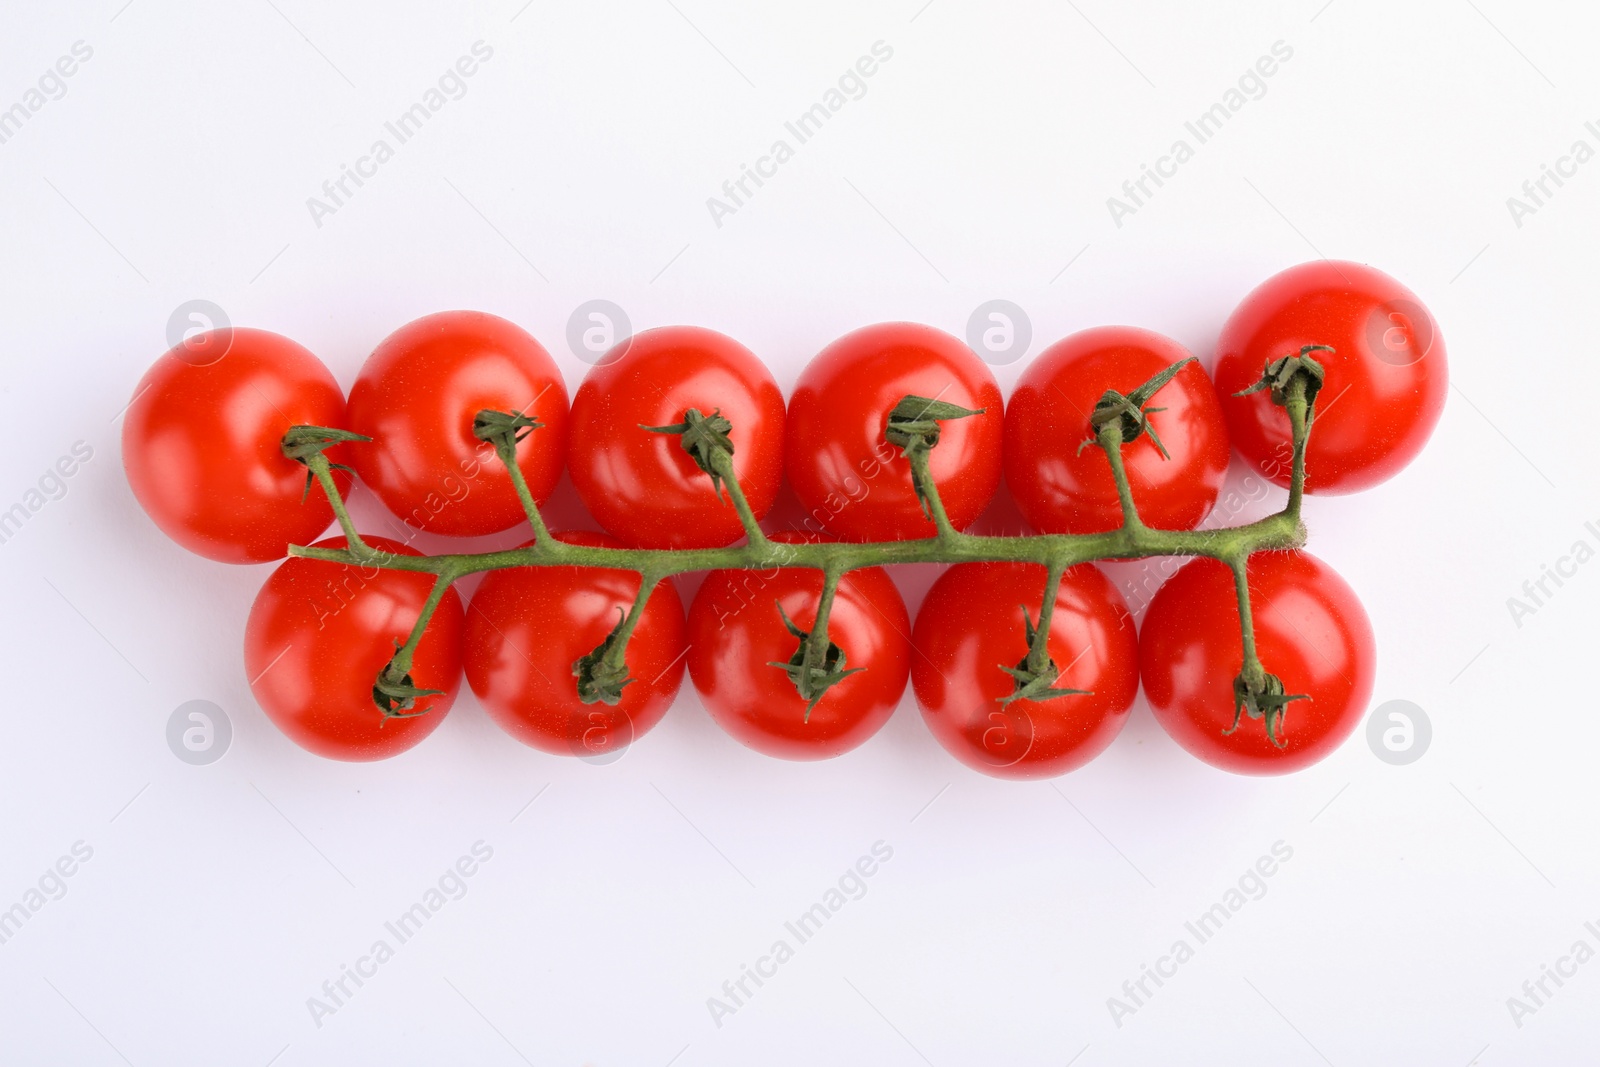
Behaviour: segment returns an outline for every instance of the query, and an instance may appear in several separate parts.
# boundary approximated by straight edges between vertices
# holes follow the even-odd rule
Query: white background
[[[951,0],[761,6],[690,0],[606,4],[108,0],[5,7],[0,20],[0,109],[11,106],[80,39],[94,55],[0,150],[0,511],[81,439],[94,457],[0,549],[5,728],[0,747],[0,909],[19,901],[78,840],[94,855],[0,950],[0,1056],[12,1063],[921,1064],[1568,1064],[1595,1047],[1600,963],[1589,962],[1518,1026],[1506,1003],[1600,921],[1594,656],[1600,564],[1587,564],[1519,628],[1506,602],[1600,523],[1593,455],[1596,162],[1516,225],[1505,202],[1600,120],[1593,13],[1491,0],[1429,3],[983,4]],[[964,770],[931,741],[909,696],[880,736],[827,765],[784,764],[749,752],[717,731],[688,687],[657,731],[605,768],[541,755],[502,736],[468,694],[429,743],[385,764],[354,767],[312,759],[274,731],[251,701],[239,652],[249,603],[270,569],[214,565],[171,545],[139,511],[120,472],[118,416],[180,303],[197,297],[307,344],[347,386],[381,336],[420,313],[465,306],[507,315],[545,342],[575,388],[586,368],[563,339],[571,310],[597,296],[624,306],[636,328],[687,321],[729,332],[764,357],[786,388],[821,345],[861,323],[905,317],[961,334],[974,307],[1001,296],[1028,310],[1037,348],[1081,327],[1125,321],[1169,333],[1205,356],[1235,301],[1271,272],[1318,255],[1363,260],[1397,275],[1435,311],[1450,349],[1453,390],[1431,447],[1401,477],[1365,495],[1309,501],[1312,545],[1364,598],[1381,644],[1375,701],[1414,700],[1433,722],[1432,747],[1409,767],[1380,762],[1360,732],[1325,763],[1285,780],[1246,780],[1208,769],[1166,739],[1142,702],[1105,756],[1055,783],[1007,784]],[[894,55],[820,134],[719,228],[705,203],[881,39]],[[494,855],[448,906],[319,1029],[306,1004],[480,839]],[[494,56],[393,160],[319,227],[305,205],[479,39]],[[894,854],[854,900],[719,1029],[706,1004],[880,839]],[[1281,39],[1294,55],[1145,207],[1115,226],[1105,203]],[[1294,850],[1267,888],[1119,1027],[1106,1005],[1279,840]],[[192,698],[225,708],[234,740],[219,763],[189,767],[167,749],[167,717]],[[913,611],[929,576],[899,575]],[[372,500],[357,495],[363,526],[384,532]]]

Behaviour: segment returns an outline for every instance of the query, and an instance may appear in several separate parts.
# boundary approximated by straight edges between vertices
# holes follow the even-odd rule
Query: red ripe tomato
[[[443,691],[441,695],[416,698],[420,716],[386,718],[373,701],[373,685],[398,648],[406,641],[434,584],[433,575],[294,558],[277,568],[257,595],[249,616],[245,639],[245,669],[256,699],[273,723],[298,745],[319,756],[346,761],[370,761],[392,757],[413,747],[438,728],[454,702],[460,685],[463,614],[460,598],[452,588],[443,597],[419,643],[410,673],[416,687]],[[367,545],[392,554],[417,556],[416,550],[385,538],[365,536]],[[317,547],[344,548],[347,542],[341,537],[320,541]]]
[[[1127,395],[1170,365],[1191,357],[1185,347],[1160,334],[1132,327],[1108,326],[1078,332],[1049,347],[1025,370],[1006,408],[1004,453],[1007,482],[1027,522],[1042,532],[1069,534],[1106,532],[1122,526],[1122,512],[1107,456],[1096,446],[1080,449],[1081,442],[1094,438],[1089,416],[1107,388]],[[1210,380],[1198,363],[1191,363],[1160,389],[1147,407],[1165,409],[1148,417],[1167,453],[1165,458],[1148,432],[1123,447],[1122,454],[1138,513],[1148,527],[1166,530],[1194,529],[1208,516],[1220,492],[1230,456],[1227,430]]]
[[[784,671],[768,664],[789,662],[800,643],[784,626],[778,604],[799,629],[813,629],[823,583],[821,572],[813,569],[721,570],[709,572],[689,610],[689,672],[712,718],[735,739],[764,754],[791,760],[816,760],[834,757],[861,745],[887,722],[904,691],[911,659],[910,620],[899,594],[885,570],[874,567],[846,572],[838,586],[828,622],[829,638],[844,652],[844,669],[866,668],[839,681],[810,710]],[[798,535],[775,535],[774,540],[797,542]]]
[[[1251,291],[1227,320],[1219,338],[1215,380],[1234,446],[1269,479],[1286,487],[1292,478],[1291,426],[1286,411],[1273,403],[1268,390],[1235,397],[1260,379],[1267,362],[1299,353],[1303,345],[1329,345],[1335,351],[1311,353],[1326,369],[1326,379],[1316,399],[1314,425],[1308,441],[1305,492],[1350,493],[1376,485],[1398,473],[1422,449],[1440,417],[1448,389],[1446,349],[1435,320],[1413,293],[1383,272],[1352,262],[1315,261],[1284,270]]]
[[[790,404],[785,463],[790,483],[814,523],[847,541],[902,540],[935,536],[936,527],[923,513],[914,491],[910,463],[883,438],[890,411],[907,394],[928,397],[985,413],[942,423],[940,440],[930,453],[930,471],[951,522],[959,530],[971,524],[983,510],[1000,482],[1003,411],[1001,394],[992,374],[961,340],[931,327],[909,323],[884,323],[856,329],[828,346],[803,370]]]
[[[1087,691],[1043,700],[1017,699],[1001,704],[1015,689],[1014,679],[1000,668],[1018,666],[1030,652],[1023,610],[1037,623],[1047,577],[1046,567],[1036,564],[995,562],[961,564],[948,569],[932,586],[918,614],[913,640],[917,652],[911,678],[925,721],[940,745],[966,765],[994,777],[1017,779],[1051,778],[1082,766],[1105,749],[1122,729],[1138,690],[1139,650],[1134,624],[1121,595],[1098,568],[1086,564],[1066,570],[1058,589],[1047,644],[1051,660],[1061,672],[1054,687]]]
[[[493,720],[516,739],[544,752],[601,759],[618,756],[625,747],[655,726],[666,713],[681,683],[687,651],[683,607],[672,581],[663,581],[654,591],[627,645],[626,658],[633,681],[622,688],[622,699],[615,705],[579,701],[573,664],[601,644],[634,602],[641,577],[632,571],[574,567],[527,567],[489,572],[473,597],[467,619],[464,653],[467,680]],[[556,533],[558,540],[577,545],[620,547],[614,538],[593,532]]]
[[[1252,555],[1246,570],[1259,657],[1264,669],[1281,680],[1287,693],[1307,696],[1286,705],[1281,748],[1267,736],[1264,720],[1241,716],[1235,730],[1233,683],[1242,665],[1242,647],[1233,574],[1225,564],[1204,558],[1189,562],[1164,584],[1153,599],[1141,629],[1141,654],[1145,692],[1159,722],[1184,749],[1211,765],[1237,773],[1263,775],[1287,773],[1314,764],[1338,747],[1357,726],[1371,696],[1375,674],[1375,644],[1369,621],[1355,593],[1329,566],[1305,552],[1266,552]]]
[[[294,424],[342,428],[346,414],[343,394],[327,368],[308,350],[281,335],[250,328],[223,328],[194,336],[161,356],[141,380],[126,414],[122,437],[123,464],[130,486],[143,509],[172,540],[205,557],[227,563],[261,563],[283,558],[290,544],[307,544],[328,528],[335,516],[318,486],[305,493],[307,468],[281,452],[282,437]],[[333,472],[342,492],[350,485],[348,474]],[[340,448],[327,452],[336,462]]]
[[[366,361],[349,397],[350,429],[374,439],[348,446],[349,463],[390,510],[413,527],[441,534],[469,536],[497,533],[526,520],[510,477],[492,445],[473,436],[473,419],[485,408],[535,416],[544,426],[527,434],[517,448],[517,461],[534,499],[543,504],[558,482],[566,455],[568,398],[559,370],[544,348],[520,327],[482,311],[450,311],[429,315],[402,326],[383,340]]]
[[[729,337],[698,327],[678,326],[652,329],[623,341],[588,373],[573,402],[570,472],[580,498],[604,528],[630,546],[653,548],[702,548],[729,545],[744,536],[737,511],[682,447],[680,436],[650,432],[640,427],[681,424],[689,407],[709,416],[717,409],[732,423],[733,469],[757,519],[765,515],[776,499],[782,475],[784,408],[782,393],[769,372],[751,352]]]

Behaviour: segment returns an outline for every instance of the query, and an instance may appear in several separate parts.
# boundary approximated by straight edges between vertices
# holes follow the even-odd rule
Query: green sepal
[[[907,459],[925,457],[938,442],[941,434],[941,421],[963,418],[985,413],[986,409],[970,409],[951,403],[914,395],[906,395],[890,411],[884,434],[886,441],[899,448]],[[913,487],[925,518],[932,519],[932,506],[920,478],[913,477]]]
[[[617,623],[602,642],[588,653],[574,661],[571,672],[577,680],[577,691],[582,702],[586,704],[599,702],[614,706],[620,701],[623,688],[635,680],[630,676],[626,663],[611,667],[606,661],[606,657],[619,638],[626,621],[626,615],[619,606]]]
[[[280,442],[280,448],[285,456],[308,467],[302,498],[302,504],[307,500],[314,480],[314,474],[310,469],[309,459],[338,444],[349,442],[371,442],[371,437],[340,429],[310,425],[294,425],[286,432]],[[342,470],[354,474],[354,470],[345,464],[329,463],[329,470]]]
[[[999,665],[999,669],[1012,677],[1014,681],[1014,689],[1010,694],[996,699],[1004,706],[1017,699],[1040,701],[1074,695],[1092,695],[1092,691],[1053,687],[1061,672],[1053,659],[1048,659],[1044,668],[1038,671],[1033,670],[1029,664],[1031,652],[1014,667]],[[1026,606],[1021,606],[1024,619],[1027,644],[1031,651],[1038,635],[1037,630]]]
[[[1304,398],[1308,406],[1314,403],[1317,394],[1325,383],[1326,370],[1322,363],[1312,357],[1309,353],[1320,351],[1332,354],[1335,350],[1328,345],[1315,344],[1302,346],[1297,354],[1267,361],[1261,378],[1250,387],[1233,395],[1241,397],[1266,389],[1270,389],[1272,402],[1281,407],[1287,404],[1290,383],[1298,376],[1304,378]]]
[[[890,412],[885,431],[885,439],[908,455],[913,450],[926,451],[938,443],[941,431],[940,422],[983,414],[987,409],[970,409],[950,403],[914,395],[907,395],[900,400]]]
[[[506,412],[490,409],[479,410],[474,419],[472,427],[474,436],[495,446],[498,453],[514,455],[516,446],[533,431],[544,426],[536,417],[518,412]]]
[[[655,433],[681,435],[681,447],[689,454],[698,468],[710,476],[715,493],[720,496],[723,488],[723,476],[714,459],[720,453],[731,458],[735,450],[730,438],[731,422],[716,409],[708,417],[696,408],[688,408],[681,423],[664,426],[640,426],[644,430]]]
[[[841,647],[829,640],[821,665],[807,663],[810,633],[797,626],[788,616],[781,603],[776,603],[785,628],[801,642],[796,652],[788,662],[769,661],[768,665],[784,671],[799,694],[807,703],[804,721],[808,723],[810,713],[830,688],[848,676],[866,668],[845,669],[846,655]]]
[[[373,700],[383,716],[383,720],[417,717],[431,711],[432,705],[416,708],[416,700],[421,697],[443,695],[444,691],[417,687],[410,672],[397,672],[392,658],[377,678],[372,689]],[[397,653],[401,646],[395,641]]]
[[[1150,415],[1167,409],[1159,407],[1153,408],[1147,406],[1156,393],[1173,379],[1186,365],[1195,361],[1191,356],[1170,365],[1126,395],[1109,388],[1102,395],[1090,416],[1090,424],[1097,436],[1081,443],[1078,451],[1097,442],[1099,428],[1113,421],[1120,421],[1123,445],[1132,442],[1142,434],[1148,435],[1164,459],[1170,459],[1170,455],[1149,419]]]
[[[1307,694],[1286,694],[1282,680],[1270,673],[1264,673],[1260,687],[1252,686],[1242,671],[1234,680],[1234,723],[1222,733],[1225,737],[1238,730],[1242,714],[1248,714],[1251,719],[1263,719],[1268,738],[1279,749],[1287,747],[1283,738],[1287,707],[1291,701],[1311,699]]]

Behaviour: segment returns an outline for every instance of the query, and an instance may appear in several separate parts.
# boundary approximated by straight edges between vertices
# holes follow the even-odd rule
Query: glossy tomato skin
[[[319,756],[342,761],[371,761],[392,757],[415,746],[439,726],[455,701],[460,686],[463,613],[460,598],[452,588],[444,595],[419,644],[410,673],[417,687],[442,690],[442,695],[418,698],[418,707],[429,707],[426,715],[386,719],[373,702],[372,689],[378,675],[408,636],[433,585],[433,575],[293,558],[276,569],[255,598],[245,635],[245,670],[256,700],[276,726],[298,745]],[[367,536],[363,539],[373,548],[400,555],[419,556],[415,550],[386,538]],[[344,537],[318,541],[318,547],[346,548]]]
[[[162,355],[144,375],[124,416],[122,446],[124,470],[137,500],[162,531],[182,546],[205,557],[226,563],[260,563],[284,558],[290,544],[307,544],[327,529],[335,516],[318,487],[305,496],[306,467],[282,454],[281,437],[294,424],[343,428],[347,413],[342,392],[327,368],[308,350],[279,334],[248,328],[223,328],[195,336]],[[347,474],[335,470],[334,477],[342,492],[351,484]],[[327,453],[337,460],[340,449]]]
[[[696,408],[708,416],[718,409],[730,420],[734,471],[757,519],[767,514],[776,499],[781,480],[785,413],[782,393],[768,370],[749,350],[725,335],[699,327],[673,326],[649,330],[623,341],[587,374],[573,401],[570,470],[575,488],[589,511],[605,529],[630,546],[652,548],[704,548],[730,545],[744,535],[736,509],[681,447],[681,436],[647,432],[640,427],[680,424],[687,409]]]
[[[492,719],[517,740],[547,753],[604,759],[613,756],[654,727],[663,718],[682,682],[686,646],[684,611],[673,582],[665,580],[654,590],[627,647],[627,662],[634,681],[622,688],[622,698],[616,705],[581,703],[572,671],[574,662],[600,645],[635,598],[641,581],[637,572],[573,567],[529,567],[489,572],[475,594],[468,610],[464,646],[466,679]],[[554,536],[569,544],[619,548],[621,543],[605,534],[564,531]]]
[[[930,453],[930,470],[952,524],[960,530],[970,525],[984,509],[1000,482],[1004,402],[988,367],[961,340],[929,326],[901,322],[870,325],[845,335],[824,348],[803,371],[790,402],[786,455],[787,477],[812,520],[834,535],[849,541],[902,540],[935,536],[936,528],[923,514],[914,492],[910,464],[883,436],[890,410],[907,394],[933,398],[985,413],[943,422],[940,440]]]
[[[1210,765],[1240,774],[1273,775],[1297,771],[1326,757],[1349,736],[1365,713],[1375,679],[1375,645],[1370,623],[1355,593],[1327,564],[1305,552],[1269,552],[1252,555],[1247,570],[1259,657],[1265,669],[1281,678],[1287,693],[1310,696],[1288,704],[1281,750],[1267,737],[1264,720],[1242,717],[1238,729],[1226,735],[1233,722],[1233,683],[1242,663],[1242,649],[1232,571],[1218,561],[1202,559],[1187,563],[1154,596],[1140,632],[1144,690],[1159,722],[1180,746]]]
[[[861,745],[887,722],[905,689],[911,656],[909,617],[898,591],[884,570],[874,567],[847,572],[838,586],[828,625],[830,637],[845,653],[845,666],[866,668],[834,685],[810,712],[786,674],[770,662],[787,662],[797,650],[799,641],[784,628],[776,604],[781,604],[795,625],[809,632],[814,624],[822,586],[821,572],[801,567],[766,571],[721,570],[709,572],[689,610],[689,673],[709,713],[728,734],[759,753],[790,760],[818,760],[834,757]],[[773,540],[799,540],[789,535],[778,535]]]
[[[1440,417],[1448,390],[1447,350],[1435,320],[1413,293],[1388,275],[1359,263],[1315,260],[1278,273],[1247,295],[1225,324],[1219,337],[1215,381],[1235,448],[1269,479],[1282,486],[1290,484],[1292,452],[1290,424],[1285,410],[1273,404],[1268,391],[1235,397],[1260,379],[1266,362],[1299,352],[1305,344],[1330,344],[1336,352],[1313,354],[1326,368],[1327,378],[1316,400],[1314,426],[1307,445],[1307,493],[1351,493],[1382,483],[1407,465],[1424,446]]]
[[[1126,395],[1170,365],[1191,357],[1185,347],[1162,335],[1134,327],[1108,326],[1078,332],[1047,348],[1028,366],[1006,406],[1004,455],[1007,482],[1026,520],[1040,532],[1070,534],[1106,532],[1121,527],[1122,514],[1115,482],[1105,452],[1093,445],[1080,451],[1080,443],[1095,436],[1089,420],[1096,403],[1108,388]],[[1147,433],[1121,449],[1138,513],[1148,527],[1166,530],[1195,529],[1211,511],[1220,492],[1230,457],[1226,425],[1210,379],[1198,362],[1189,364],[1158,392],[1149,406],[1165,409],[1148,417],[1171,458],[1165,458]]]
[[[416,319],[388,335],[371,353],[349,393],[350,428],[374,439],[348,447],[349,463],[389,510],[415,528],[456,536],[484,535],[506,530],[526,520],[511,479],[492,446],[474,437],[472,426],[477,412],[487,409],[527,413],[543,423],[517,446],[517,462],[536,501],[543,504],[557,484],[565,461],[568,427],[568,396],[559,371],[544,347],[514,323],[483,312],[450,310]]]
[[[1123,728],[1138,690],[1139,652],[1135,625],[1120,594],[1099,569],[1087,563],[1067,570],[1059,587],[1048,643],[1051,659],[1062,672],[1054,686],[1089,691],[1043,701],[1015,700],[1003,706],[999,701],[1014,690],[1014,681],[999,665],[1015,667],[1029,652],[1021,605],[1037,621],[1047,575],[1044,565],[996,562],[959,564],[944,572],[929,591],[915,621],[912,681],[925,722],[941,746],[967,766],[994,777],[1020,780],[1053,777],[1080,767],[1103,751]]]

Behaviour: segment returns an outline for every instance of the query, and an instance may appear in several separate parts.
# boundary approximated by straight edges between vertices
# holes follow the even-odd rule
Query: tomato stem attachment
[[[586,704],[599,702],[614,706],[620,701],[623,688],[634,681],[627,666],[625,654],[627,645],[642,616],[652,592],[662,578],[645,570],[640,576],[640,587],[629,610],[625,613],[618,609],[618,622],[599,645],[573,663],[572,672],[577,681],[577,690],[581,701]]]
[[[444,695],[442,690],[420,688],[415,685],[410,671],[415,654],[428,624],[443,598],[457,577],[451,569],[439,573],[405,643],[397,646],[396,653],[379,674],[373,686],[373,697],[386,722],[390,719],[415,717],[427,713],[432,706],[414,707],[419,697]]]
[[[533,417],[521,412],[503,412],[484,408],[475,416],[472,428],[475,437],[493,445],[497,456],[506,469],[533,533],[536,545],[547,547],[553,542],[516,458],[516,446],[534,430],[543,428],[543,424]]]
[[[1248,555],[1226,561],[1233,572],[1238,605],[1243,653],[1243,664],[1233,683],[1234,703],[1234,717],[1232,725],[1222,733],[1230,735],[1237,730],[1243,713],[1254,719],[1263,719],[1268,738],[1279,749],[1286,747],[1284,724],[1288,703],[1309,698],[1306,694],[1287,694],[1281,679],[1265,670],[1258,656],[1248,582]]]
[[[780,602],[774,601],[785,627],[800,642],[797,651],[787,662],[769,661],[768,665],[783,670],[807,704],[803,721],[807,722],[816,705],[829,690],[848,676],[866,668],[846,668],[846,654],[842,648],[831,641],[828,635],[828,623],[841,575],[839,571],[829,568],[824,571],[824,580],[812,629],[808,632],[792,621]]]
[[[941,422],[983,414],[986,409],[969,409],[933,398],[906,395],[890,411],[884,433],[885,441],[899,448],[911,467],[913,486],[924,515],[934,523],[939,541],[956,541],[961,535],[950,521],[931,472],[930,453],[942,436]]]
[[[679,435],[682,448],[711,479],[714,493],[719,497],[725,488],[729,500],[738,514],[745,535],[751,543],[763,543],[768,539],[760,527],[737,478],[732,460],[735,449],[731,439],[732,424],[717,408],[707,417],[697,407],[685,410],[683,422],[664,426],[640,426],[644,430],[654,433]]]
[[[310,425],[294,425],[281,438],[280,448],[286,456],[307,467],[305,495],[308,496],[313,480],[320,486],[334,513],[349,546],[354,553],[368,555],[372,552],[357,531],[331,473],[334,468],[354,473],[347,465],[330,463],[324,452],[339,443],[372,441],[370,437],[344,430]]]
[[[999,665],[1000,670],[1011,676],[1014,682],[1013,692],[997,699],[1000,704],[1007,705],[1017,699],[1040,701],[1074,695],[1089,695],[1087,691],[1055,687],[1054,683],[1061,676],[1058,666],[1049,655],[1048,639],[1058,591],[1065,568],[1060,562],[1051,562],[1048,567],[1038,625],[1034,625],[1026,605],[1021,605],[1029,653],[1014,667]]]

